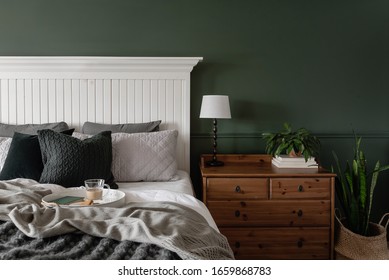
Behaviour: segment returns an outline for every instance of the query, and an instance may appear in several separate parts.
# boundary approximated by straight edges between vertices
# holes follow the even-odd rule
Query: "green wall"
[[[295,128],[304,126],[320,137],[322,144],[322,163],[329,167],[332,163],[331,151],[335,150],[343,161],[352,157],[353,139],[352,130],[363,137],[363,146],[370,166],[378,159],[383,163],[389,163],[389,57],[389,0],[309,0],[303,1],[246,0],[0,0],[0,55],[9,55],[172,56],[201,56],[205,59],[192,71],[191,140],[192,169],[191,176],[200,195],[200,181],[197,161],[201,153],[211,152],[211,120],[198,119],[202,94],[229,94],[233,119],[219,121],[219,153],[264,153],[264,144],[260,136],[263,131],[278,131],[286,120]],[[389,212],[389,173],[384,173],[380,178],[375,199],[374,218],[378,218],[384,212]]]

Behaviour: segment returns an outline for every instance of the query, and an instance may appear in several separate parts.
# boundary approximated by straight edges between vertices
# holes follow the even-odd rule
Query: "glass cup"
[[[103,188],[105,187],[109,189],[110,189],[110,186],[107,184],[105,184],[105,180],[103,179],[89,179],[84,181],[85,185],[86,193],[86,198],[90,200],[99,200],[103,199]]]

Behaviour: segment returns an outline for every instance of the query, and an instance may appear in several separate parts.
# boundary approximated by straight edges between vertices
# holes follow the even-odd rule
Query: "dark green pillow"
[[[42,156],[47,160],[43,168],[42,174],[39,181],[42,183],[49,183],[58,184],[67,187],[77,187],[83,185],[86,179],[97,178],[104,179],[113,188],[118,187],[113,182],[113,177],[111,172],[112,156],[112,148],[111,131],[106,131],[102,132],[90,138],[84,140],[80,140],[76,138],[58,133],[51,130],[42,130],[38,132],[39,145],[42,151]]]
[[[35,180],[39,182],[43,168],[43,161],[40,147],[37,135],[33,135],[15,132],[12,139],[10,146],[9,151],[2,170],[0,174],[0,180],[8,180],[18,178],[26,178]],[[60,132],[64,134],[72,135],[74,129],[71,129]]]

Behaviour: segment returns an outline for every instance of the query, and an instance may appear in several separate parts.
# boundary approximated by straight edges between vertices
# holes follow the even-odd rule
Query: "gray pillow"
[[[84,184],[84,180],[94,178],[103,179],[114,188],[117,187],[113,180],[111,169],[112,159],[112,148],[111,131],[102,132],[92,137],[82,141],[71,136],[62,134],[51,130],[40,130],[38,133],[38,138],[43,158],[47,158],[39,181],[42,183],[49,183],[58,184],[67,187],[77,187]]]
[[[176,151],[178,132],[177,130],[164,130],[164,131],[145,133],[135,133],[131,134],[125,133],[116,133],[112,135],[112,146],[113,154],[112,171],[113,175],[118,182],[135,181],[168,181],[172,179],[177,172]]]
[[[110,131],[113,133],[120,133],[118,132],[127,133],[133,133],[150,132],[159,131],[159,126],[162,120],[157,120],[159,121],[155,121],[144,123],[136,123],[116,124],[112,125],[108,124],[104,124],[89,122],[85,122],[82,128],[82,132],[86,134],[96,134],[103,131]]]
[[[0,137],[13,137],[14,133],[15,132],[16,132],[33,135],[37,135],[37,131],[39,130],[46,129],[52,129],[52,130],[60,132],[61,131],[68,130],[69,128],[68,124],[65,122],[56,122],[56,123],[34,124],[12,125],[0,123]]]

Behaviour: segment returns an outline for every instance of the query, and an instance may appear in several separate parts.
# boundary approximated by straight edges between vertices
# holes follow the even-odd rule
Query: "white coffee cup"
[[[86,192],[86,198],[90,200],[99,200],[103,199],[103,188],[105,187],[109,189],[110,189],[110,186],[107,184],[105,184],[105,180],[103,179],[88,179],[84,181]]]

